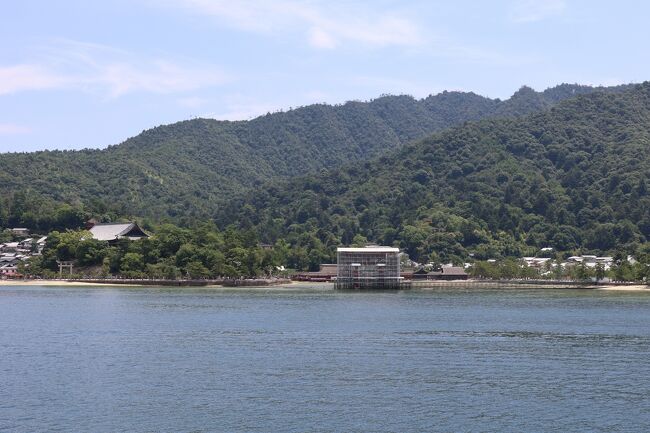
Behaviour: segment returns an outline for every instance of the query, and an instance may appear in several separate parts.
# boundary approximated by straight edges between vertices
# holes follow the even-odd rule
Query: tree
[[[91,238],[83,239],[78,242],[75,251],[75,257],[79,265],[84,266],[96,265],[102,263],[107,254],[108,245],[105,241],[101,241]]]
[[[134,277],[139,277],[143,275],[144,267],[144,260],[142,254],[130,252],[125,254],[121,260],[120,267],[121,273],[127,276]]]
[[[208,278],[210,275],[210,270],[206,267],[199,261],[194,261],[189,262],[185,266],[185,270],[189,278],[196,279]]]
[[[585,281],[589,280],[592,276],[592,272],[591,271],[584,263],[581,263],[575,267],[575,279],[579,280],[580,281]]]
[[[146,268],[148,276],[152,278],[166,279],[175,280],[181,276],[181,271],[175,266],[173,258],[166,258],[157,263],[153,264],[148,264]]]
[[[627,260],[622,260],[613,267],[613,271],[614,279],[618,281],[631,281],[635,279],[634,270]]]
[[[598,263],[595,268],[594,273],[597,282],[603,280],[606,274],[606,272],[604,266],[600,263]]]

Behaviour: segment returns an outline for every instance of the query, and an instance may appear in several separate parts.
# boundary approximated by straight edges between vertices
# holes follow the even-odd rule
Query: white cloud
[[[0,135],[10,135],[27,134],[32,131],[28,128],[20,125],[9,123],[0,123]]]
[[[560,15],[566,10],[566,4],[565,0],[516,0],[512,6],[509,16],[511,20],[518,23],[535,22],[543,20],[552,17]]]
[[[148,59],[139,57],[123,51],[95,44],[82,43],[71,41],[60,41],[52,46],[41,49],[38,60],[29,63],[5,66],[0,66],[0,95],[32,90],[55,89],[72,89],[101,94],[109,98],[116,98],[130,93],[141,92],[167,94],[187,91],[222,84],[229,79],[221,70],[211,66],[193,65],[186,61],[183,66],[165,59]]]
[[[193,90],[203,87],[221,84],[225,81],[225,75],[219,71],[208,68],[192,68],[182,67],[176,64],[161,60],[151,62],[147,65],[135,65],[123,63],[112,63],[105,65],[98,70],[96,74],[88,78],[87,83],[91,86],[95,85],[105,89],[110,97],[118,97],[128,93],[139,92],[157,93],[166,94]]]
[[[309,39],[310,44],[314,47],[319,48],[328,49],[332,49],[336,47],[337,43],[335,39],[328,33],[322,29],[317,27],[315,27],[310,30]]]
[[[44,67],[38,65],[26,64],[20,64],[11,66],[0,66],[0,95],[9,94],[27,90],[38,90],[56,88],[65,85],[67,81],[65,77],[60,76]]]
[[[421,32],[416,23],[393,12],[376,13],[372,7],[363,8],[346,3],[319,3],[311,1],[287,0],[270,1],[260,0],[168,0],[167,2],[191,12],[215,17],[228,25],[247,31],[262,33],[302,33],[309,44],[314,48],[331,49],[346,43],[359,43],[372,46],[387,46],[391,45],[408,46],[420,45],[423,41]]]

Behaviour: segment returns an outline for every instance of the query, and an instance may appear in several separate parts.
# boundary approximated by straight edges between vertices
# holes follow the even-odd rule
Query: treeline
[[[100,278],[111,277],[173,279],[187,278],[192,279],[287,276],[293,270],[316,270],[321,263],[335,262],[335,247],[329,248],[313,238],[310,246],[291,247],[287,240],[278,240],[274,245],[260,244],[259,239],[253,230],[239,230],[231,226],[220,232],[213,223],[205,223],[191,228],[182,228],[169,224],[158,226],[153,236],[135,241],[124,238],[114,243],[93,239],[91,233],[83,230],[57,231],[49,233],[42,255],[33,257],[21,266],[20,273],[27,276],[53,278],[59,275],[59,261],[73,262],[73,275],[64,269],[64,277],[80,277]],[[474,278],[503,279],[566,279],[584,281],[594,278],[601,280],[606,277],[619,281],[650,281],[650,244],[643,244],[634,253],[635,260],[630,263],[623,254],[617,254],[611,269],[607,270],[601,265],[591,268],[582,264],[562,265],[565,254],[557,253],[540,268],[528,267],[518,258],[508,258],[496,261],[472,260],[469,272]],[[364,245],[365,239],[357,235],[352,245]]]
[[[563,266],[563,260],[550,261],[540,268],[529,267],[524,265],[521,261],[513,258],[506,259],[495,262],[480,261],[474,262],[469,272],[474,278],[499,279],[543,279],[585,281],[600,281],[606,278],[616,281],[650,281],[650,246],[646,245],[639,250],[633,263],[629,262],[619,254],[615,259],[614,263],[610,269],[606,269],[602,264],[598,264],[594,267],[590,267],[582,263]]]
[[[59,275],[59,261],[73,261],[75,277],[97,277],[118,276],[132,278],[162,278],[167,279],[190,278],[194,279],[251,277],[283,275],[285,266],[300,269],[311,266],[311,260],[319,260],[324,257],[307,250],[290,248],[286,242],[280,240],[273,245],[261,245],[255,233],[249,230],[238,230],[232,227],[219,231],[213,224],[205,223],[190,229],[167,224],[156,227],[154,236],[134,241],[122,238],[114,244],[94,239],[89,232],[81,230],[49,233],[42,255],[31,258],[21,270],[23,275],[54,277]]]

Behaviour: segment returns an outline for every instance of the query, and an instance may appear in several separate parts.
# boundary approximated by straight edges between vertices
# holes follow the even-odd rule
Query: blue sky
[[[609,85],[650,79],[650,27],[646,22],[650,6],[644,1],[503,0],[485,1],[413,1],[183,0],[45,1],[25,0],[4,3],[0,17],[0,152],[57,149],[99,148],[115,144],[150,127],[196,117],[238,120],[316,102],[341,103],[351,99],[368,100],[385,93],[410,94],[420,98],[444,90],[466,90],[492,97],[507,98],[524,83],[540,90],[562,82]]]

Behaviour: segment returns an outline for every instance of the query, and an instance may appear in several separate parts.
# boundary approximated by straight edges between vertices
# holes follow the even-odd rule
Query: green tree
[[[189,278],[196,279],[206,278],[210,277],[210,270],[206,267],[199,261],[191,261],[185,265],[185,270]]]
[[[595,268],[594,270],[594,274],[596,278],[596,281],[600,281],[604,279],[606,272],[604,266],[600,263],[598,263]]]
[[[89,266],[103,263],[103,261],[107,254],[108,249],[108,245],[105,241],[101,241],[91,238],[87,238],[79,241],[76,246],[75,253],[75,257],[79,265],[84,266]]]
[[[131,277],[141,277],[144,273],[145,266],[144,263],[144,259],[142,255],[138,253],[129,252],[124,255],[121,260],[120,266],[120,270],[123,275]]]

